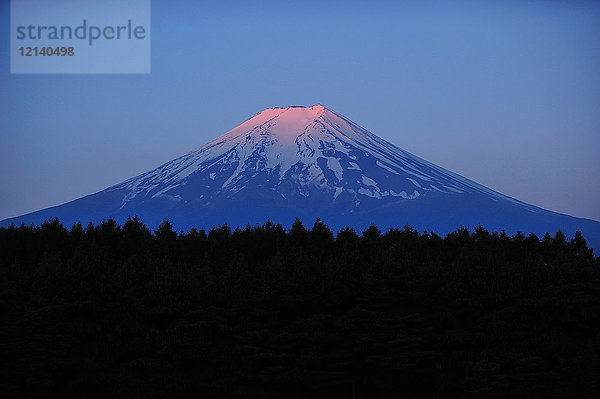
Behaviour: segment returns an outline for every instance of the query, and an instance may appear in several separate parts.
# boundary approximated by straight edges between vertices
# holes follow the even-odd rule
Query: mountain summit
[[[143,201],[154,198],[165,198],[176,201],[201,203],[206,206],[215,201],[232,200],[239,197],[254,197],[285,203],[295,198],[323,205],[323,200],[339,205],[343,203],[348,213],[356,210],[366,201],[377,207],[383,203],[415,199],[430,192],[451,193],[477,193],[502,201],[517,202],[511,199],[423,160],[391,144],[367,131],[343,116],[320,105],[307,107],[294,106],[264,110],[237,127],[195,151],[149,172],[108,189],[126,192],[122,200],[122,207],[127,207],[130,202]]]
[[[267,109],[255,115],[238,126],[196,150],[145,173],[97,193],[62,205],[3,221],[3,225],[11,223],[38,223],[51,217],[57,217],[65,223],[99,221],[112,217],[119,221],[136,214],[152,227],[166,216],[177,228],[204,227],[226,223],[235,226],[264,222],[268,219],[288,226],[296,216],[309,223],[318,216],[333,228],[350,226],[360,230],[372,222],[383,228],[409,224],[414,228],[445,233],[463,225],[472,227],[482,223],[487,229],[540,234],[560,228],[569,235],[580,229],[591,241],[600,244],[600,223],[559,214],[538,208],[501,194],[413,155],[371,133],[337,112],[318,104],[309,107],[293,106]]]

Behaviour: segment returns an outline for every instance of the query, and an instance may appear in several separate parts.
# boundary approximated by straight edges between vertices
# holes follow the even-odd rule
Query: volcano
[[[206,228],[226,223],[232,227],[263,223],[267,220],[289,226],[296,217],[310,223],[318,217],[335,230],[349,225],[359,231],[373,223],[382,229],[407,225],[419,230],[426,230],[444,234],[461,226],[473,227],[481,224],[489,230],[542,234],[560,229],[570,236],[580,229],[591,245],[600,245],[600,222],[563,215],[527,204],[499,193],[409,153],[364,129],[344,116],[321,105],[293,106],[267,109],[255,115],[238,126],[198,149],[147,172],[94,194],[61,205],[2,221],[2,225],[39,223],[50,218],[59,218],[64,224],[98,222],[112,217],[122,223],[127,217],[137,215],[152,228],[166,216],[177,229]]]

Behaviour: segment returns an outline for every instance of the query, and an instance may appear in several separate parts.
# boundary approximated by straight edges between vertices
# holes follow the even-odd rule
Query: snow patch
[[[397,175],[401,175],[400,174],[386,165],[380,162],[381,161],[376,161],[376,164],[382,168],[388,171]]]
[[[444,189],[445,188],[453,192],[458,193],[462,193],[464,192],[454,187],[444,185]]]
[[[377,186],[377,183],[372,179],[368,177],[364,176],[362,178],[362,183],[368,186]]]
[[[163,194],[172,189],[181,185],[182,184],[176,184],[167,187],[159,191],[152,196],[152,198],[160,197],[164,195]]]
[[[405,191],[401,191],[400,193],[396,193],[394,190],[390,190],[391,195],[397,197],[401,197],[405,199],[414,199],[420,196],[420,194],[418,191],[414,190],[414,192],[412,195],[408,195]]]
[[[350,165],[351,166],[346,169],[348,170],[361,170],[361,168],[357,164],[353,162],[349,162]]]
[[[358,189],[358,193],[374,198],[381,199],[381,194],[376,190],[374,191],[368,190],[362,187]]]
[[[412,182],[412,184],[419,188],[423,188],[422,187],[415,179],[411,178],[407,178],[408,180]]]
[[[327,167],[334,172],[335,175],[338,180],[342,180],[342,177],[343,173],[341,165],[338,158],[328,157],[327,160]]]

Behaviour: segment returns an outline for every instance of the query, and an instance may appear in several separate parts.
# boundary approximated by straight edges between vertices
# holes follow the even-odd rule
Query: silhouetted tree
[[[232,230],[228,225],[177,233],[166,218],[152,233],[137,216],[128,218],[122,226],[112,219],[83,227],[79,222],[67,230],[56,218],[38,226],[0,227],[0,310],[4,318],[0,332],[3,394],[7,397],[120,397],[235,397],[441,397],[464,398],[493,397],[599,397],[600,263],[579,231],[570,239],[561,231],[539,237],[521,233],[489,232],[481,225],[471,231],[464,226],[442,237],[434,232],[420,233],[406,225],[383,233],[373,224],[360,235],[348,227],[335,234],[318,218],[308,231],[298,218],[288,231],[272,222]]]

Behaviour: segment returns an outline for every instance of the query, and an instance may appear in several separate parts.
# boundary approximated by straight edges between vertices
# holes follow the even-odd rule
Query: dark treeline
[[[346,227],[336,235],[318,219],[309,230],[298,219],[288,230],[272,223],[232,231],[227,225],[177,234],[166,219],[153,233],[136,217],[119,226],[114,220],[84,227],[78,223],[67,230],[56,219],[34,226],[0,228],[0,310],[2,317],[0,346],[3,397],[306,397],[581,398],[600,397],[600,263],[579,233],[568,239],[560,230],[553,236],[515,235],[462,228],[443,237],[406,228],[381,232],[373,225],[360,234]]]

